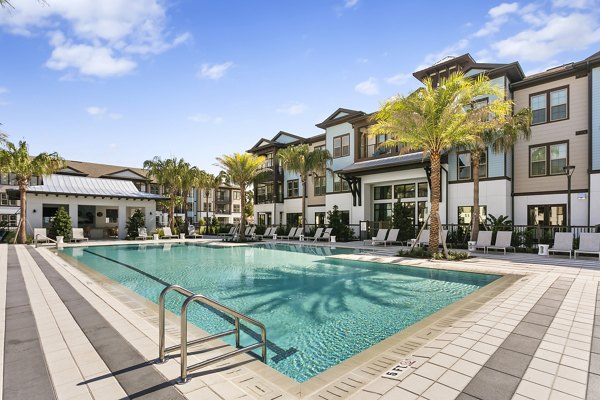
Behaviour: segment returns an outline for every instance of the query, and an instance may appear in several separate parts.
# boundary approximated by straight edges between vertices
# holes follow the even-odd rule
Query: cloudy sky
[[[374,112],[382,101],[398,93],[407,93],[419,86],[411,73],[450,55],[469,53],[479,62],[520,62],[526,74],[582,59],[600,50],[600,0],[543,0],[531,2],[455,1],[451,8],[446,1],[414,2],[371,0],[100,0],[12,0],[15,9],[0,9],[0,123],[12,141],[27,139],[33,152],[54,151],[69,159],[136,166],[157,155],[182,157],[201,168],[214,171],[215,156],[248,149],[262,137],[270,138],[281,130],[308,137],[322,132],[314,126],[339,107]]]

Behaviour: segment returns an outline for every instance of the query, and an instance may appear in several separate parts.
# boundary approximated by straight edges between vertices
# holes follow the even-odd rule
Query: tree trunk
[[[175,203],[176,199],[174,194],[171,194],[170,204],[169,211],[169,225],[172,232],[173,233],[174,232],[175,224],[174,215],[175,207]]]
[[[246,186],[245,182],[241,182],[240,185],[240,190],[241,194],[240,198],[241,204],[241,212],[242,210],[240,221],[240,241],[244,242],[246,241],[245,232],[246,221],[245,218],[245,207],[246,201],[245,190]]]
[[[471,224],[472,222],[471,233],[471,241],[477,241],[479,230],[479,222],[480,218],[479,205],[479,170],[480,154],[479,150],[471,153],[471,158],[473,185],[473,202],[472,217]]]
[[[206,223],[205,233],[207,234],[211,233],[211,230],[209,228],[210,224],[209,223],[209,206],[208,208],[209,202],[209,195],[210,193],[208,189],[207,188],[205,198],[206,196],[206,219],[205,223]]]
[[[26,217],[27,202],[26,191],[26,185],[22,184],[19,184],[20,200],[20,219],[19,230],[17,234],[17,242],[20,244],[24,244],[27,242],[26,231],[27,218]]]
[[[430,152],[431,170],[431,191],[432,191],[430,219],[430,226],[429,249],[431,253],[437,252],[439,243],[439,235],[440,229],[439,212],[441,171],[440,156],[439,152]]]
[[[182,209],[184,215],[183,219],[185,232],[182,232],[187,234],[188,229],[187,210],[187,200],[188,194],[187,192],[183,192],[182,194],[183,198],[183,202]]]
[[[301,223],[302,229],[302,234],[305,234],[305,219],[306,199],[306,179],[305,177],[302,181],[303,194],[302,197],[302,219]]]

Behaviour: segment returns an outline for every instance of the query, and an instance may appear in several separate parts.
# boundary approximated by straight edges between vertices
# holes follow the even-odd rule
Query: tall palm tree
[[[277,152],[277,156],[284,170],[294,173],[299,175],[301,181],[303,194],[302,195],[302,229],[304,232],[305,220],[306,197],[307,193],[306,189],[308,177],[312,174],[317,175],[325,173],[327,161],[333,160],[330,154],[327,150],[319,149],[314,149],[311,151],[308,144],[302,144],[300,145],[292,146],[282,149]]]
[[[246,189],[251,182],[262,174],[264,170],[263,165],[266,157],[245,153],[235,153],[231,155],[224,155],[216,159],[225,172],[232,183],[239,186],[241,193],[245,193]],[[244,195],[240,195],[242,215],[240,226],[240,240],[245,242],[245,233],[246,219],[244,214],[246,199]]]
[[[481,157],[489,145],[494,153],[503,153],[511,150],[513,146],[520,139],[529,140],[531,133],[530,127],[532,118],[531,110],[528,108],[524,108],[512,116],[506,119],[504,126],[494,129],[490,129],[479,132],[474,143],[469,146],[471,157],[472,175],[474,187],[473,192],[473,200],[471,240],[476,242],[479,231],[480,210],[479,202],[479,185],[480,179],[479,174]]]
[[[8,142],[6,144],[6,149],[0,149],[0,172],[11,172],[15,174],[19,188],[20,196],[20,222],[17,237],[18,243],[26,243],[27,205],[27,200],[26,191],[30,184],[32,176],[40,176],[49,175],[65,167],[66,163],[57,153],[41,153],[34,157],[30,156],[27,143],[20,140],[18,146]]]
[[[210,193],[213,192],[213,199],[212,206],[213,212],[215,212],[216,202],[216,192],[222,184],[224,180],[224,172],[222,171],[216,175],[208,173],[204,174],[202,182],[202,185],[205,191],[204,193],[206,201],[206,233],[209,233],[210,220],[209,219],[209,201]]]
[[[180,171],[180,178],[182,202],[182,209],[184,216],[184,222],[186,233],[188,228],[188,219],[187,215],[188,209],[187,205],[188,205],[187,199],[191,194],[193,189],[198,186],[199,181],[202,171],[198,168],[187,163],[184,162],[179,165]]]
[[[181,177],[182,173],[185,169],[187,163],[182,159],[179,160],[175,157],[163,160],[157,156],[150,160],[144,161],[144,167],[147,171],[148,176],[154,178],[158,184],[162,185],[164,189],[169,195],[169,225],[172,231],[175,227],[174,212],[178,196],[181,192],[182,184],[181,185],[182,178]]]
[[[504,124],[505,116],[510,112],[510,102],[502,100],[504,95],[499,87],[492,85],[487,77],[482,75],[475,78],[467,78],[461,73],[455,73],[446,78],[442,78],[436,87],[429,77],[424,80],[424,87],[418,89],[407,96],[400,95],[384,103],[381,108],[373,117],[375,123],[370,130],[370,135],[389,134],[391,138],[383,143],[383,147],[392,147],[401,146],[401,152],[405,153],[423,150],[423,158],[429,156],[431,167],[431,201],[429,245],[433,252],[438,248],[440,227],[439,208],[441,189],[441,157],[443,152],[461,146],[467,146],[476,141],[476,132],[497,127]],[[476,97],[485,95],[494,96],[498,99],[487,104],[476,112],[467,112],[472,102]],[[497,116],[494,118],[481,118],[484,112]]]

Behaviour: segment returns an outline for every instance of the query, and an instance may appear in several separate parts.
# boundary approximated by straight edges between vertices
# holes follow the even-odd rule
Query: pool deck
[[[352,247],[364,247],[368,253],[336,256],[347,259],[506,275],[494,283],[302,384],[297,383],[249,356],[242,355],[191,374],[192,380],[184,385],[175,385],[180,367],[178,357],[155,365],[158,349],[157,307],[129,290],[80,265],[73,265],[46,248],[0,245],[0,312],[5,322],[0,328],[0,375],[3,399],[223,399],[407,399],[600,399],[600,262],[596,257],[573,261],[565,257],[546,257],[528,254],[479,254],[474,258],[459,262],[408,260],[394,256],[399,247],[374,247],[351,243]],[[190,364],[228,350],[221,341],[194,348]],[[178,318],[168,315],[167,344],[176,344],[179,339]],[[191,338],[202,336],[202,331],[190,325]],[[129,244],[133,242],[97,242],[83,245]]]

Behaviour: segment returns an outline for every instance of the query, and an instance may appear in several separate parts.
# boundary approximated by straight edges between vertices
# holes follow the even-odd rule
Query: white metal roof
[[[132,182],[127,180],[95,178],[67,175],[51,175],[43,177],[43,185],[30,186],[26,192],[33,193],[98,196],[136,199],[163,200],[164,196],[139,191]]]

